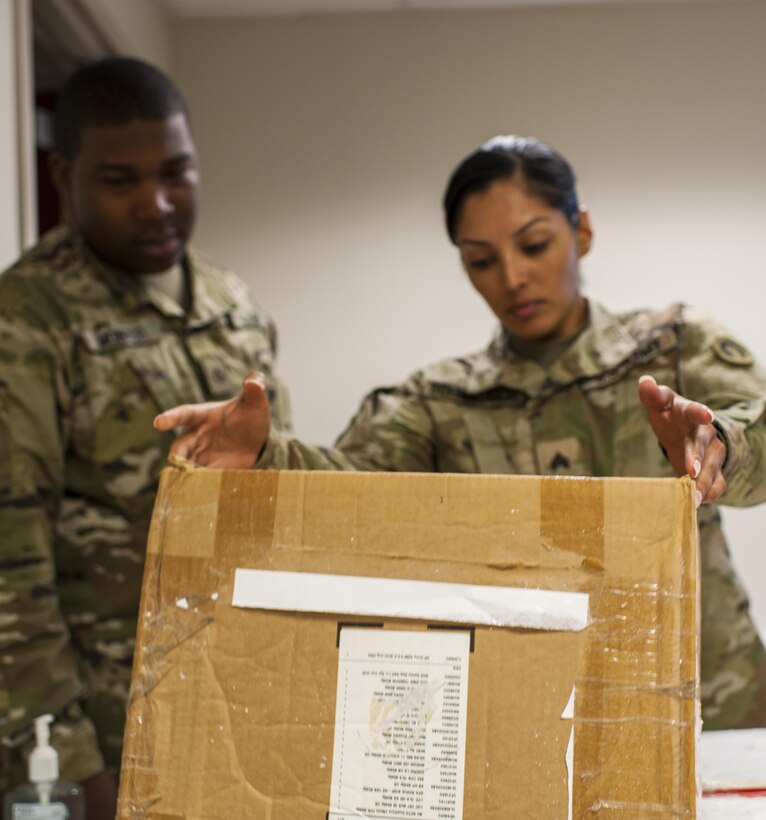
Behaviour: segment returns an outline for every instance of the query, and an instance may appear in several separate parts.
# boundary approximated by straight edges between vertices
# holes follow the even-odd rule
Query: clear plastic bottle
[[[84,820],[85,816],[83,789],[79,785],[58,780],[59,769],[57,752],[49,743],[49,725],[52,721],[52,715],[44,715],[35,719],[36,745],[29,758],[29,783],[18,786],[5,793],[3,809],[3,820]]]

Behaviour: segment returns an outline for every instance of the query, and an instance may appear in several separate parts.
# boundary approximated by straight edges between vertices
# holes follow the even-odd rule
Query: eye
[[[524,246],[523,249],[524,253],[529,256],[536,256],[541,254],[549,247],[551,240],[548,239],[541,242],[532,243]]]
[[[190,169],[184,166],[182,167],[175,167],[166,169],[163,173],[164,178],[170,181],[176,182],[185,180]]]
[[[172,183],[185,184],[191,181],[195,171],[195,166],[191,164],[177,164],[165,167],[162,172],[162,176],[167,182]]]
[[[465,262],[467,269],[478,272],[485,271],[491,268],[494,263],[494,258],[490,257],[480,257],[467,260]]]
[[[102,185],[112,190],[118,191],[125,190],[133,183],[133,177],[122,175],[116,176],[102,176],[99,180]]]

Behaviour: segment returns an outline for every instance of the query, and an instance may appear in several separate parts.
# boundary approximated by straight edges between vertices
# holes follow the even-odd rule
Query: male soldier
[[[236,393],[244,373],[252,369],[272,372],[276,332],[269,317],[240,280],[186,247],[195,222],[198,190],[197,160],[185,103],[171,81],[154,67],[130,58],[108,58],[76,71],[61,90],[51,169],[64,206],[66,225],[53,230],[0,277],[0,741],[0,790],[26,778],[22,751],[29,748],[31,720],[43,713],[55,714],[53,740],[59,751],[62,779],[85,783],[89,818],[114,817],[116,776],[120,756],[147,533],[158,477],[173,436],[152,429],[155,413],[183,402],[221,399]],[[271,412],[278,427],[288,428],[285,394],[274,381]]]

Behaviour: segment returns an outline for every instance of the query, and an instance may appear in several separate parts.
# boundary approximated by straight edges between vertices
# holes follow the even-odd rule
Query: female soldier
[[[252,373],[245,381],[242,396],[229,402],[176,408],[157,417],[158,429],[186,426],[172,451],[209,466],[321,469],[351,469],[595,476],[660,477],[690,474],[696,485],[702,552],[702,706],[706,729],[766,725],[766,652],[748,615],[747,600],[732,567],[714,501],[743,506],[766,501],[766,375],[720,325],[685,305],[615,314],[585,298],[580,289],[579,260],[589,250],[592,234],[588,212],[578,206],[573,170],[562,156],[540,141],[512,136],[495,138],[467,157],[452,174],[444,199],[447,232],[459,251],[469,279],[501,322],[499,332],[486,350],[421,369],[401,385],[372,391],[333,449],[311,447],[269,430],[268,404],[261,376]]]

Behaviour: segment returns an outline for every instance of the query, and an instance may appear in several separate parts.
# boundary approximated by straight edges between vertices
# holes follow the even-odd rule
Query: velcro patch
[[[747,348],[740,343],[729,337],[720,336],[715,339],[713,345],[713,349],[716,356],[727,364],[738,366],[748,366],[753,364],[754,358]]]
[[[156,343],[163,334],[163,325],[158,321],[149,321],[142,324],[129,325],[124,327],[116,327],[103,324],[82,331],[81,336],[85,344],[86,349],[93,353],[108,353],[119,349]]]

